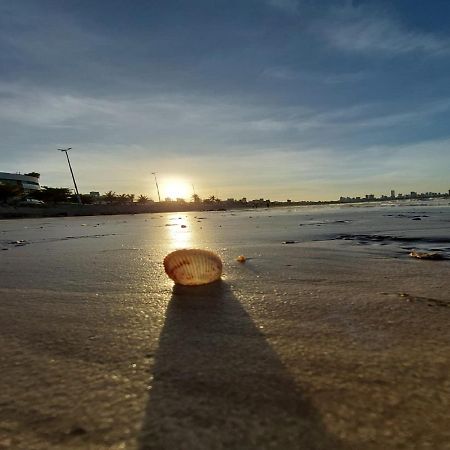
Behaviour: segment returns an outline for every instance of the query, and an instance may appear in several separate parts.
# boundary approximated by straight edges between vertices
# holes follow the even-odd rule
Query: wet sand
[[[409,217],[386,217],[384,210],[374,210],[297,213],[247,212],[199,215],[123,216],[97,223],[97,218],[33,220],[5,222],[0,239],[3,250],[0,254],[0,449],[272,449],[449,449],[450,395],[450,260],[422,261],[407,257],[410,236],[415,235],[445,251],[448,210],[428,210],[422,224]],[[173,248],[202,245],[220,252],[224,263],[224,279],[220,283],[199,288],[175,288],[162,271],[162,257]],[[374,245],[338,237],[343,235],[403,237],[405,241],[369,239]],[[234,261],[240,253],[250,258],[244,265]]]

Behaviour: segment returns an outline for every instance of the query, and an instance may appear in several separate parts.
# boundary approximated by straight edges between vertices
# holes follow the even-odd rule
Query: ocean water
[[[248,258],[247,270],[273,271],[274,280],[301,250],[309,249],[308,257],[315,258],[312,249],[330,249],[389,258],[408,258],[411,250],[440,252],[446,258],[450,258],[450,207],[447,200],[429,202],[315,206],[254,209],[227,211],[60,218],[5,220],[0,222],[0,264],[1,272],[0,287],[9,287],[63,289],[76,291],[121,289],[139,284],[147,285],[169,286],[162,269],[162,260],[167,253],[178,248],[207,248],[219,253],[224,260],[225,276],[232,281],[237,272],[236,256],[243,254]],[[275,259],[284,264],[273,265]]]

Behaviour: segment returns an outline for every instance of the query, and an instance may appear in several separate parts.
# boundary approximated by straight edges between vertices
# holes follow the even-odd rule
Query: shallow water
[[[231,245],[270,245],[288,241],[300,243],[322,240],[344,239],[381,245],[396,242],[429,247],[435,244],[445,250],[450,242],[450,205],[435,205],[431,203],[415,206],[391,204],[382,206],[372,204],[355,206],[337,205],[306,207],[254,209],[220,212],[200,212],[83,217],[5,220],[0,222],[0,248],[5,251],[23,247],[39,248],[41,252],[54,242],[67,247],[69,241],[75,241],[79,248],[93,245],[91,241],[99,239],[108,243],[107,247],[113,249],[119,241],[123,246],[132,243],[134,248],[174,248]]]
[[[447,259],[450,255],[450,207],[441,201],[418,204],[374,204],[255,209],[219,212],[202,212],[59,218],[7,220],[0,222],[0,243],[1,287],[59,287],[75,291],[115,289],[133,285],[162,272],[162,258],[173,249],[191,247],[208,248],[218,252],[224,260],[225,274],[232,282],[236,267],[235,258],[241,254],[249,258],[246,269],[279,271],[290,263],[273,265],[273,259],[283,260],[289,255],[293,256],[297,247],[323,246],[347,251],[368,252],[381,257],[406,258],[412,249],[441,252]]]

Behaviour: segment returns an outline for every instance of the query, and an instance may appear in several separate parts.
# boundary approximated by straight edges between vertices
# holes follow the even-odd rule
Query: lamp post
[[[73,181],[76,193],[77,199],[79,204],[82,205],[81,197],[80,196],[75,179],[73,171],[71,165],[68,153],[68,151],[72,149],[71,147],[64,149],[58,148],[58,150],[65,153],[67,158],[67,160],[71,174]]]
[[[157,191],[159,202],[161,202],[160,194],[159,189],[158,183],[157,181],[156,172],[152,172],[152,173],[154,176],[156,186],[157,190]]]

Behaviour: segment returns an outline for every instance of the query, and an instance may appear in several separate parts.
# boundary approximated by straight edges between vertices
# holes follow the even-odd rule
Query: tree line
[[[52,187],[44,186],[39,190],[28,192],[24,192],[23,188],[18,184],[4,183],[0,183],[0,203],[18,204],[22,202],[26,199],[32,199],[41,201],[47,204],[77,203],[77,196],[71,189],[63,187]],[[135,194],[117,193],[113,191],[108,191],[102,195],[90,194],[80,194],[81,200],[83,204],[130,204],[134,203],[143,204],[149,204],[155,201],[147,196],[142,194],[137,196]],[[248,203],[245,198],[238,200],[231,198],[223,200],[213,195],[203,199],[198,194],[193,194],[188,201],[195,203],[204,203],[208,204],[221,203]],[[168,202],[186,203],[187,199],[182,198],[175,199],[167,198],[163,201]]]

